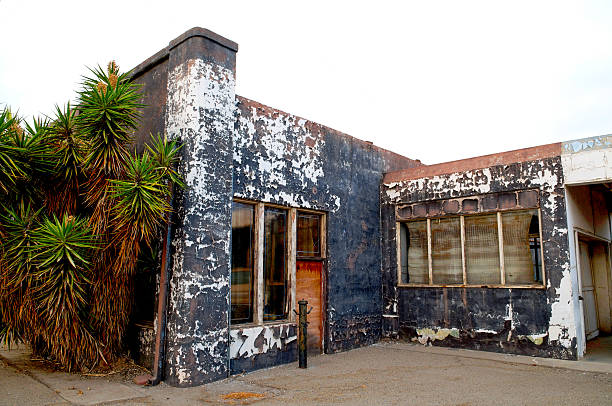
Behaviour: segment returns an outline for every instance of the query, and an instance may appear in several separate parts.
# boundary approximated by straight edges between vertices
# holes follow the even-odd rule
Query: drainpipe
[[[147,382],[148,385],[154,386],[160,383],[162,379],[166,353],[165,352],[166,345],[167,325],[167,304],[169,293],[169,265],[171,261],[171,247],[173,231],[174,193],[173,189],[171,192],[170,207],[164,245],[162,253],[162,260],[160,276],[160,284],[158,298],[157,321],[157,331],[155,343],[155,354],[152,377]]]

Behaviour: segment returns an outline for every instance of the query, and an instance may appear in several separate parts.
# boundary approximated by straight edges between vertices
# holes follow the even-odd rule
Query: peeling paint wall
[[[293,362],[297,359],[297,328],[295,323],[288,324],[256,326],[232,329],[230,333],[230,374],[237,374],[269,366]]]
[[[238,113],[234,143],[234,196],[242,198],[294,207],[315,209],[328,212],[327,235],[327,283],[326,348],[328,352],[341,351],[373,343],[379,340],[381,332],[381,285],[380,228],[379,217],[380,203],[378,195],[383,172],[420,165],[418,161],[407,159],[323,126],[243,98],[237,97]]]
[[[229,327],[231,201],[235,197],[299,208],[310,208],[327,212],[326,336],[324,345],[329,353],[376,342],[381,336],[381,295],[380,209],[379,188],[384,172],[421,165],[414,161],[320,125],[235,95],[235,57],[237,45],[205,29],[194,28],[174,40],[164,49],[136,68],[132,75],[144,85],[146,108],[143,129],[164,132],[184,144],[179,168],[187,187],[177,197],[175,231],[173,236],[167,333],[166,382],[176,386],[193,386],[226,377],[231,373],[274,365],[296,360],[295,325],[286,323],[245,328]],[[138,133],[138,145],[141,149],[148,135]]]
[[[576,359],[576,331],[572,306],[572,286],[570,273],[567,228],[563,182],[563,173],[560,155],[536,160],[488,167],[463,172],[434,175],[423,178],[385,182],[381,188],[383,240],[383,273],[384,335],[391,337],[404,335],[424,343],[572,359]],[[546,273],[546,289],[435,287],[397,287],[397,261],[395,229],[396,212],[412,216],[415,210],[421,210],[424,218],[432,209],[437,216],[443,208],[435,205],[436,200],[458,201],[458,211],[463,208],[462,202],[476,200],[478,207],[483,206],[483,199],[478,200],[471,197],[493,193],[516,196],[513,201],[519,205],[520,194],[532,190],[537,190],[542,214],[542,235]]]
[[[168,307],[166,379],[173,386],[193,386],[226,377],[228,373],[229,335],[230,253],[233,134],[235,114],[235,50],[215,40],[206,34],[195,34],[171,43],[168,72],[166,131],[171,138],[179,139],[183,144],[179,169],[186,185],[178,206],[179,210],[173,244],[172,271],[170,279],[170,293]]]

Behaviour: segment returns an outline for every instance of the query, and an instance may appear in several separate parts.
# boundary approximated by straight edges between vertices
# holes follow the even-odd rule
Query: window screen
[[[427,221],[416,221],[407,223],[400,223],[400,251],[401,277],[402,283],[412,283],[429,284],[429,278],[427,232]]]
[[[527,211],[509,212],[502,213],[502,220],[505,276],[507,284],[530,284],[541,280],[540,271],[541,264],[539,252],[539,219],[537,210],[525,210]]]
[[[433,284],[463,284],[463,278],[461,244],[461,236],[460,221],[459,217],[436,219],[431,220],[432,258],[433,280]]]
[[[467,280],[468,284],[501,284],[497,216],[496,214],[489,215],[466,216],[464,221],[465,233],[465,247]]]

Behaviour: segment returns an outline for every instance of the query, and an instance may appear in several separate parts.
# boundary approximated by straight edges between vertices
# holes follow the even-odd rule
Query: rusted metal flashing
[[[384,185],[405,180],[410,180],[434,176],[465,172],[469,170],[481,169],[494,166],[505,165],[509,165],[514,163],[527,162],[561,155],[561,142],[499,153],[460,160],[447,162],[433,165],[425,165],[398,171],[387,173],[383,180]]]

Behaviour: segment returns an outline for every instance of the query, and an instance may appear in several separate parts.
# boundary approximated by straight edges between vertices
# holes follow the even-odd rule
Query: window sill
[[[511,289],[515,288],[522,289],[537,289],[542,290],[546,289],[546,286],[542,284],[517,284],[513,285],[491,284],[477,284],[473,285],[465,284],[398,284],[397,287],[400,288],[482,288],[505,289]]]
[[[289,320],[277,320],[273,321],[268,321],[261,323],[250,323],[236,324],[230,325],[230,330],[248,329],[258,327],[270,327],[288,325],[297,325],[297,323]]]

